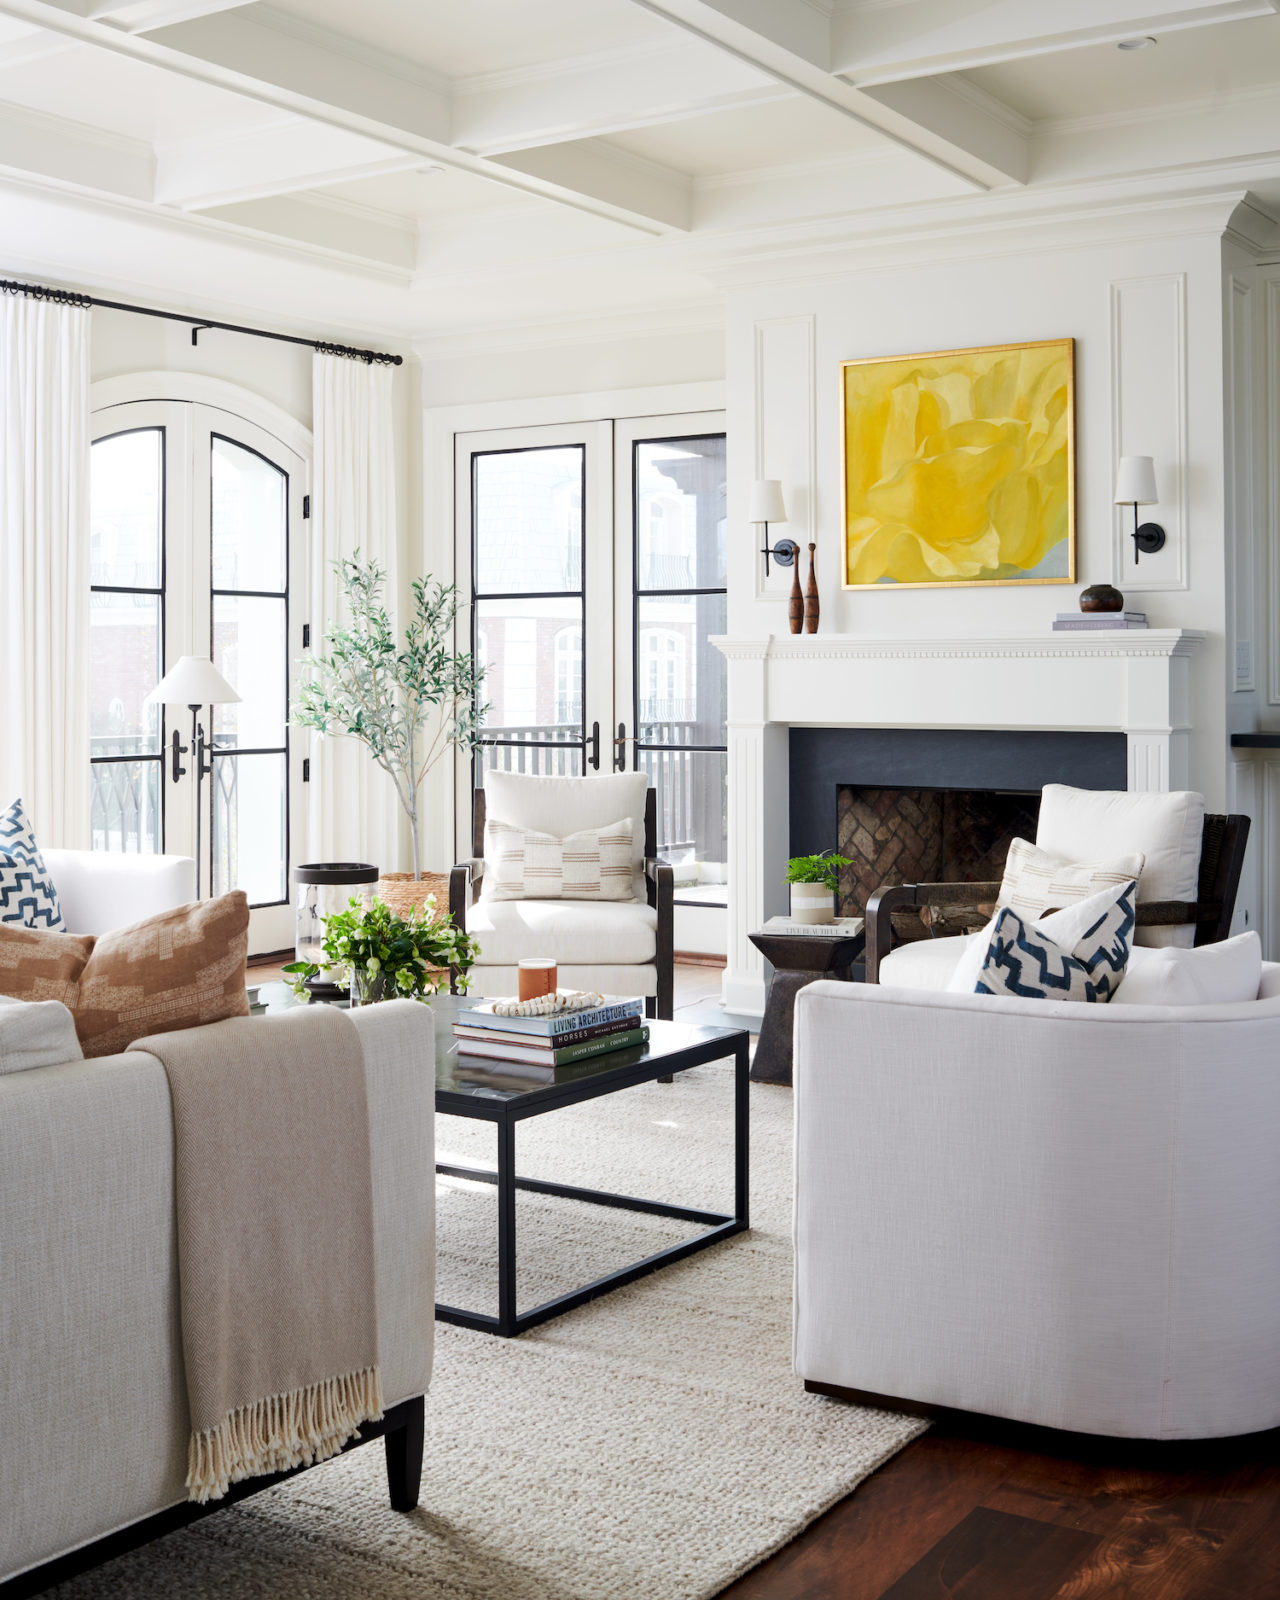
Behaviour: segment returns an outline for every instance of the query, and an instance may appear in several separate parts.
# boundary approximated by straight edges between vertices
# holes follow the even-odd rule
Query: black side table
[[[760,932],[749,934],[751,942],[775,966],[750,1076],[753,1081],[787,1085],[792,1084],[792,1040],[795,997],[801,988],[821,978],[850,980],[850,966],[864,955],[865,933],[828,937],[800,934]]]

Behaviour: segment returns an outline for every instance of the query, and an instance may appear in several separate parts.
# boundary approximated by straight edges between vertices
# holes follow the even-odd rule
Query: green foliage
[[[488,708],[478,698],[484,671],[470,654],[452,650],[452,632],[458,608],[458,590],[431,577],[413,582],[413,614],[399,644],[382,596],[385,576],[377,561],[361,562],[358,549],[352,557],[334,563],[350,619],[345,625],[335,624],[326,631],[322,651],[300,662],[302,678],[292,709],[292,725],[326,734],[343,734],[362,740],[379,766],[391,777],[412,829],[414,878],[421,876],[418,817],[418,792],[427,773],[452,744],[469,752],[478,741],[480,721]]]
[[[466,989],[468,972],[480,952],[475,940],[455,926],[447,914],[437,916],[432,896],[424,907],[402,918],[376,898],[368,910],[353,896],[346,909],[332,914],[326,919],[322,946],[326,968],[356,971],[379,980],[386,998],[403,997],[422,999],[448,985],[450,967],[457,970],[459,988]],[[295,993],[304,998],[306,979],[318,976],[323,968],[313,963],[295,962],[282,969],[290,976]]]
[[[789,859],[786,880],[789,884],[823,884],[833,892],[837,889],[839,870],[852,864],[847,858],[830,852],[824,852],[817,855],[803,856]]]

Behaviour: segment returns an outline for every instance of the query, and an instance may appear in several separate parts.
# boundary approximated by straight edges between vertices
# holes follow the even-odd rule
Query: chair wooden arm
[[[469,891],[478,891],[483,880],[484,861],[478,857],[453,865],[449,875],[449,913],[456,927],[464,931],[466,927],[466,914],[470,897]]]
[[[648,904],[657,910],[656,948],[657,992],[650,1015],[670,1021],[673,1015],[674,965],[674,869],[663,858],[646,858],[644,865]]]
[[[865,917],[865,982],[878,983],[880,965],[892,947],[893,932],[891,919],[894,912],[925,907],[932,904],[960,903],[965,904],[995,900],[1000,890],[1000,882],[971,882],[967,883],[931,883],[884,885],[868,899]]]
[[[1192,902],[1162,901],[1139,904],[1136,908],[1136,925],[1141,926],[1173,926],[1196,924],[1216,923],[1221,916],[1222,906],[1220,902]]]

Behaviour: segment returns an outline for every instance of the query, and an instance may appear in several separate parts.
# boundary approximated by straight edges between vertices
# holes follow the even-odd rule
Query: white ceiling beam
[[[458,81],[454,87],[452,144],[476,154],[489,155],[535,146],[587,138],[790,98],[791,91],[758,69],[681,32],[647,50],[568,61],[553,68],[490,74]]]
[[[52,31],[312,121],[369,137],[395,149],[655,236],[674,231],[663,206],[663,216],[649,215],[642,197],[649,185],[639,181],[626,193],[612,180],[603,194],[575,188],[451,147],[449,97],[408,75],[400,76],[368,66],[359,52],[345,52],[337,35],[324,44],[315,38],[281,32],[241,10],[164,29],[158,37],[134,34],[65,12],[49,0],[0,0],[0,14]]]
[[[831,29],[831,69],[861,87],[950,72],[1067,49],[1275,14],[1276,0],[1065,0],[920,0],[891,6],[848,5],[833,14]]]
[[[646,214],[662,221],[674,230],[688,230],[692,225],[693,181],[686,175],[591,141],[576,141],[511,152],[495,159],[502,164],[576,191],[588,191],[622,204],[642,206]]]
[[[152,199],[155,163],[151,146],[142,141],[106,134],[66,119],[5,104],[0,107],[0,166],[14,173],[38,177],[135,200]]]
[[[896,106],[868,94],[772,37],[780,28],[758,33],[745,18],[759,11],[788,17],[797,0],[781,5],[768,0],[630,0],[641,7],[771,75],[775,80],[880,133],[884,138],[978,189],[1024,181],[1029,158],[1027,137],[972,103],[962,117],[950,104],[945,89],[932,96],[926,91]]]
[[[258,129],[229,138],[180,140],[157,148],[155,201],[189,210],[199,210],[301,192],[361,178],[420,169],[429,165],[423,158],[391,148],[376,141],[297,118],[264,130]]]

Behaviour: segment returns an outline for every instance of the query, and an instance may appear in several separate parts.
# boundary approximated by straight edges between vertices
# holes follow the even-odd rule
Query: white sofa
[[[42,849],[42,855],[59,896],[66,932],[78,934],[99,934],[123,927],[196,899],[195,860],[185,856],[77,850]]]
[[[149,1053],[132,1053],[7,1072],[0,1057],[0,1582],[122,1530],[121,1547],[151,1537],[145,1520],[185,1503],[188,1417],[179,1320],[171,1103],[164,1069]],[[424,1395],[430,1377],[434,1320],[434,1105],[433,1020],[430,1010],[404,1000],[352,1012],[365,1057],[371,1135],[379,1355],[388,1408]],[[388,1434],[388,1457],[404,1442]]]
[[[864,1393],[1098,1434],[1171,1440],[1240,1434],[1280,1425],[1280,967],[1264,964],[1259,999],[1240,1005],[1183,1008],[1052,1003],[819,981],[801,991],[796,1008],[795,1369],[811,1388]]]

